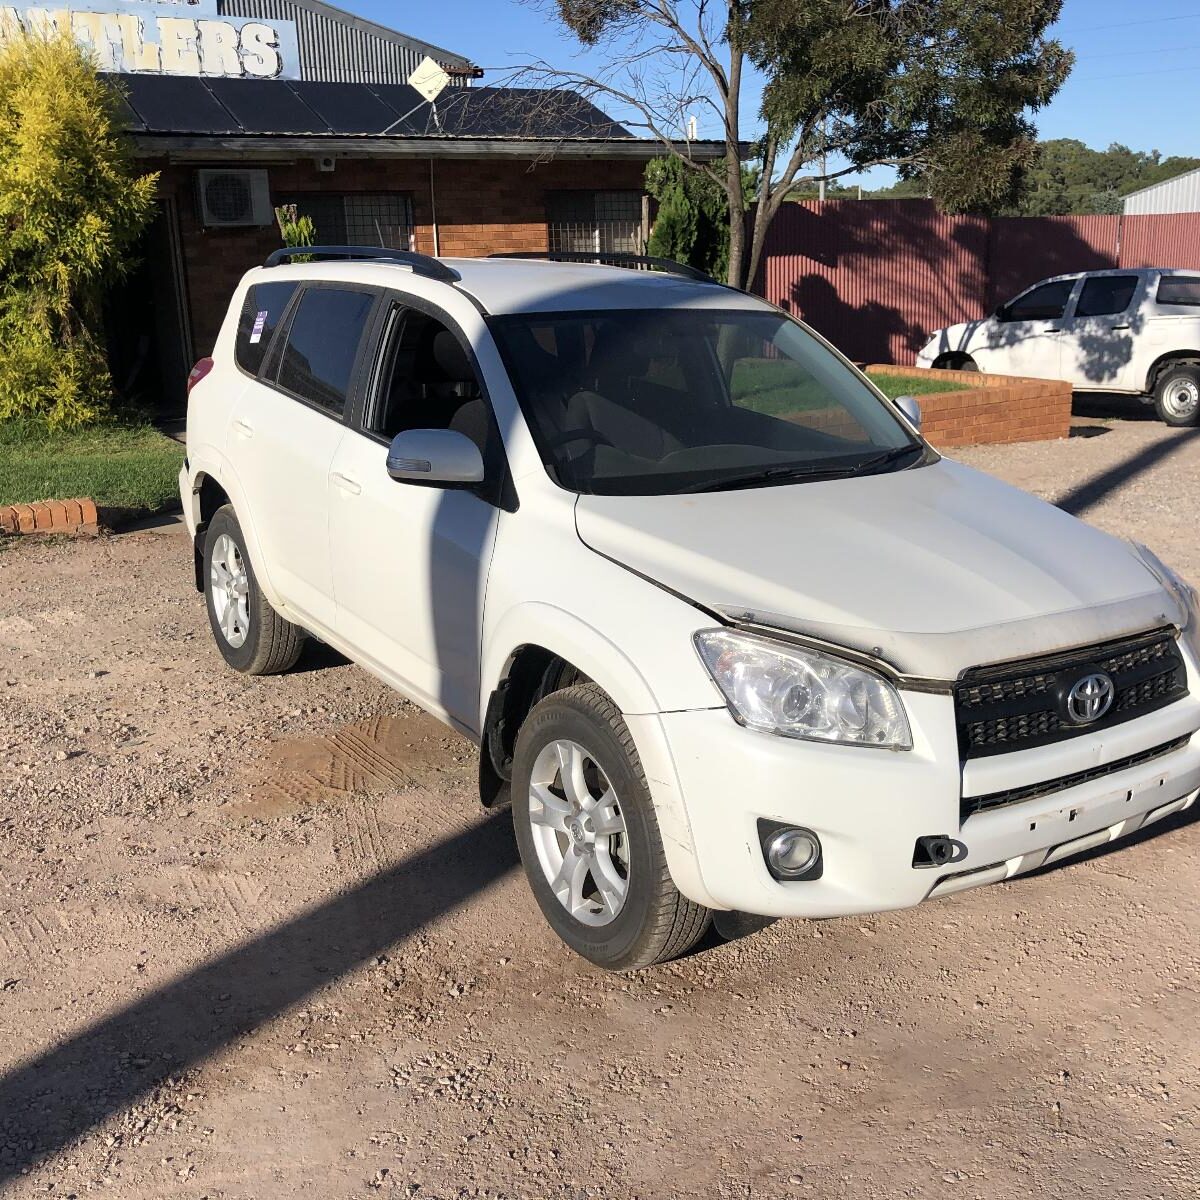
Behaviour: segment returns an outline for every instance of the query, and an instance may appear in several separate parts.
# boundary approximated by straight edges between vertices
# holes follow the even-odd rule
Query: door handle
[[[242,435],[248,438],[253,436],[254,430],[251,424],[241,419],[235,419],[233,423],[235,430]]]
[[[1116,324],[1111,327],[1113,331],[1125,330],[1129,330],[1131,326],[1128,322],[1123,324]]]
[[[1051,325],[1044,326],[1043,332],[1050,333],[1058,333],[1062,331],[1062,327]]]
[[[359,495],[362,489],[360,483],[353,479],[339,472],[331,472],[330,479],[342,490],[353,495]]]

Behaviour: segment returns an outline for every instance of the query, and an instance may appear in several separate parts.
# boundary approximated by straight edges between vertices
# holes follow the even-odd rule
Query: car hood
[[[968,667],[1097,642],[1171,622],[1181,625],[1184,613],[1128,545],[988,475],[944,459],[932,465],[875,476],[723,492],[655,497],[581,496],[575,509],[578,532],[585,545],[730,620],[780,628],[873,654],[906,674],[949,680]]]

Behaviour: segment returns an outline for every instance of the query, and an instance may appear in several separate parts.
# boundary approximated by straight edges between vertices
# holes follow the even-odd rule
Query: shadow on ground
[[[502,878],[518,862],[509,816],[503,812],[433,846],[184,975],[0,1077],[0,1190],[23,1171],[139,1100],[161,1084],[262,1025],[467,901]]]

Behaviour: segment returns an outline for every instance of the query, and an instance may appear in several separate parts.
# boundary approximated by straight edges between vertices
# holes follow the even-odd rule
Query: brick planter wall
[[[0,534],[8,535],[32,533],[80,533],[95,534],[99,528],[96,504],[89,498],[0,506]]]
[[[922,408],[922,433],[936,447],[1057,439],[1069,436],[1071,415],[1072,389],[1069,382],[877,364],[866,367],[867,374],[886,374],[943,379],[964,385],[964,390],[932,393],[914,392]]]

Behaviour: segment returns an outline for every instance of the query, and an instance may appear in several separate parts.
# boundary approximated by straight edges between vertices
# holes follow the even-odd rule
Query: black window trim
[[[1100,273],[1084,274],[1080,276],[1080,284],[1073,292],[1068,305],[1067,319],[1076,319],[1085,320],[1094,317],[1100,318],[1121,316],[1129,312],[1138,296],[1143,282],[1142,277],[1136,269],[1116,270]],[[1077,310],[1089,282],[1114,278],[1134,280],[1134,287],[1126,306],[1116,312],[1098,314],[1079,314]]]
[[[300,285],[286,309],[266,354],[258,382],[339,424],[349,427],[356,404],[356,399],[362,390],[364,363],[382,299],[382,292],[378,287],[349,281],[335,280],[299,280]],[[352,291],[370,295],[374,299],[364,321],[364,327],[350,375],[350,381],[345,403],[340,414],[321,404],[297,393],[279,383],[277,377],[282,361],[282,352],[296,312],[306,292],[320,290]]]
[[[248,379],[262,383],[267,366],[272,360],[272,355],[281,331],[290,325],[291,316],[298,297],[303,289],[305,281],[301,279],[287,280],[259,279],[249,285],[245,291],[234,332],[233,361],[238,371]],[[254,288],[272,283],[294,283],[293,290],[266,345],[257,373],[248,371],[238,359],[237,346],[237,338],[243,312]]]
[[[1067,319],[1068,314],[1073,314],[1076,301],[1081,289],[1084,273],[1074,276],[1056,277],[1040,280],[1028,287],[1002,306],[1005,315],[1001,319],[1002,323],[1021,323]],[[1040,288],[1052,284],[1059,284],[1069,282],[1071,286],[1059,317],[1052,318],[1048,317],[1017,318],[1008,315],[1015,306],[1024,298]]]
[[[438,305],[424,298],[392,289],[382,289],[363,347],[369,355],[369,364],[360,360],[356,367],[361,383],[353,404],[347,402],[348,428],[354,433],[384,447],[390,446],[391,439],[367,426],[367,418],[375,415],[387,365],[388,335],[395,326],[390,320],[393,313],[409,309],[419,312],[443,324],[459,341],[475,374],[496,435],[496,451],[494,461],[485,461],[485,479],[473,493],[490,504],[509,512],[517,511],[519,503],[501,430],[483,371],[470,338],[458,321]]]

